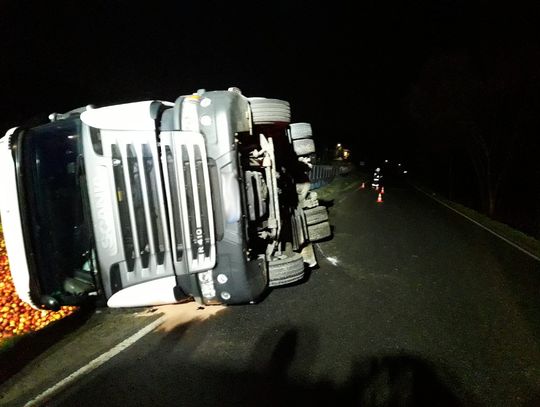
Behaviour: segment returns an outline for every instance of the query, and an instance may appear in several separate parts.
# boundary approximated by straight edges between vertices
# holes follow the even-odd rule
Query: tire
[[[263,107],[252,107],[252,112],[254,112],[257,114],[279,114],[286,115],[290,118],[290,110],[286,108],[280,107],[272,107],[267,106]]]
[[[306,138],[311,138],[312,136],[312,128],[310,123],[291,123],[290,126],[291,138],[294,140]]]
[[[270,115],[265,115],[263,116],[261,115],[254,119],[254,125],[261,124],[283,123],[288,123],[291,119],[284,116]]]
[[[304,211],[306,222],[308,226],[323,222],[328,220],[328,212],[325,206],[319,206],[309,209],[305,209]]]
[[[331,236],[332,234],[330,225],[328,221],[308,226],[309,237],[311,242],[322,240],[327,238]]]
[[[308,239],[308,236],[306,220],[302,210],[295,210],[293,215],[291,215],[292,241],[292,249],[297,250],[301,248],[305,244]]]
[[[278,122],[290,123],[291,117],[290,104],[286,101],[277,99],[255,98],[248,98],[251,107],[252,117],[254,124],[262,124]]]
[[[304,262],[303,257],[299,253],[293,252],[291,255],[282,259],[270,261],[268,266],[269,274],[269,286],[274,287],[289,284],[301,280],[304,276]]]

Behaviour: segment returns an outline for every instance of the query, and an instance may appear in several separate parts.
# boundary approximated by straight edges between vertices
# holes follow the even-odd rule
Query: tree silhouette
[[[535,117],[539,111],[537,71],[540,66],[539,49],[525,45],[520,48],[502,47],[479,49],[463,49],[434,55],[427,62],[418,80],[413,86],[407,100],[409,114],[419,131],[423,142],[449,156],[457,154],[467,158],[473,169],[483,210],[492,218],[496,213],[502,187],[510,176],[518,176],[512,168],[518,161],[518,154],[534,133],[539,130],[538,121]]]

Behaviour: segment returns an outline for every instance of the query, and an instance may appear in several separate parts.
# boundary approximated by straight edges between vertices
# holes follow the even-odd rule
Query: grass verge
[[[367,183],[368,177],[366,173],[356,170],[352,170],[351,172],[342,175],[338,175],[328,184],[313,190],[313,191],[317,193],[318,199],[325,201],[330,201],[336,198],[336,195],[347,192],[359,187],[363,181]]]

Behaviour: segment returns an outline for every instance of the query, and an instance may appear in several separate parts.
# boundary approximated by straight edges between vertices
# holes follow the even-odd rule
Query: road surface
[[[540,406],[540,263],[412,188],[400,185],[386,188],[382,203],[377,203],[374,191],[354,187],[341,192],[328,204],[334,231],[334,239],[316,244],[320,265],[303,284],[274,290],[258,305],[198,310],[192,306],[190,318],[182,315],[181,306],[159,309],[165,316],[165,323],[54,397],[47,405],[66,406],[158,406],[181,405],[197,406],[284,405],[334,405],[353,402],[366,406],[395,405]]]

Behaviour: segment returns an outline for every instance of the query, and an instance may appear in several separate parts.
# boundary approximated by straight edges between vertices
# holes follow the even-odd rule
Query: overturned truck
[[[309,123],[290,123],[290,105],[284,100],[246,97],[235,87],[225,91],[203,91],[180,97],[174,102],[149,101],[94,108],[90,106],[62,114],[51,114],[49,123],[29,128],[12,128],[0,141],[1,188],[0,213],[14,283],[20,298],[37,308],[57,309],[63,305],[78,305],[90,301],[113,307],[145,306],[179,302],[192,298],[203,304],[232,304],[255,303],[269,288],[301,281],[307,269],[316,265],[312,242],[329,237],[331,233],[326,207],[318,205],[316,194],[309,187],[310,157],[316,152]]]

